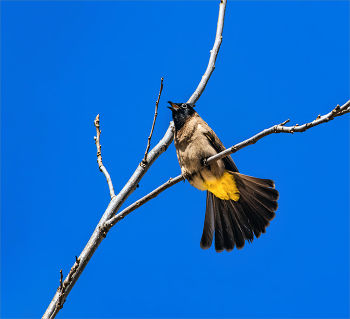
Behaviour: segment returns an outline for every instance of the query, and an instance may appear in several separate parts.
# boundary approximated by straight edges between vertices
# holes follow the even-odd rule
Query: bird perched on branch
[[[194,104],[169,102],[175,127],[175,145],[178,159],[183,176],[188,180],[190,184],[198,189],[207,191],[206,211],[203,232],[200,244],[202,249],[209,249],[212,243],[215,229],[215,248],[216,252],[232,251],[236,245],[237,249],[243,249],[246,240],[252,242],[255,235],[258,239],[273,218],[278,206],[277,202],[279,194],[272,179],[262,179],[240,174],[230,155],[204,167],[205,160],[225,150],[224,146],[214,132],[193,108]]]

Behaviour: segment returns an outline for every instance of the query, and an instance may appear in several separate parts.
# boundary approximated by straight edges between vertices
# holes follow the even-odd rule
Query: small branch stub
[[[287,120],[280,124],[280,126],[283,126],[289,122],[291,121],[288,119]]]
[[[148,141],[144,157],[141,163],[141,165],[145,165],[147,162],[147,155],[149,151],[151,143],[151,139],[153,134],[154,129],[156,120],[158,113],[158,107],[161,95],[163,88],[163,76],[161,79],[161,83],[159,92],[157,102],[156,100],[155,112],[152,126],[150,134],[148,138]]]
[[[72,280],[74,275],[78,268],[80,263],[80,259],[75,256],[76,260],[75,264],[74,264],[69,273],[65,281],[63,283],[63,273],[61,268],[60,273],[60,285],[58,289],[59,295],[55,310],[51,317],[52,319],[56,316],[60,309],[62,309],[65,302],[66,294],[65,294],[67,286],[71,283]]]
[[[101,149],[100,140],[100,136],[101,132],[99,122],[99,113],[94,120],[94,126],[95,124],[97,136],[95,138],[94,136],[96,146],[97,148],[97,162],[101,171],[101,166],[103,166],[102,161]]]

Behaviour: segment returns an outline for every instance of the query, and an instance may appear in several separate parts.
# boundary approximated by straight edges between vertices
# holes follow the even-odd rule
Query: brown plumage
[[[204,160],[226,149],[214,132],[193,108],[191,104],[170,102],[175,126],[175,145],[178,159],[182,173],[191,185],[201,190],[207,190],[206,210],[202,238],[200,244],[202,249],[210,248],[215,233],[215,248],[217,252],[232,251],[235,246],[238,250],[243,248],[246,240],[251,243],[255,237],[259,238],[274,217],[278,206],[277,202],[279,195],[272,180],[257,178],[240,174],[230,155],[203,168]]]

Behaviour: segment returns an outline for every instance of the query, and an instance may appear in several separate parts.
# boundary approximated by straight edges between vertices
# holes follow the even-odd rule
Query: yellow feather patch
[[[240,194],[235,181],[234,176],[226,171],[225,171],[222,177],[221,178],[214,181],[204,181],[204,184],[207,190],[214,194],[217,197],[223,200],[227,200],[232,199],[230,200],[238,201],[240,197]]]

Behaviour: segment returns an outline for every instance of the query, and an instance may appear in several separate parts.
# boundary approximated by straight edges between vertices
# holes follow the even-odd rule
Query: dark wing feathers
[[[218,153],[222,152],[222,151],[226,150],[226,149],[222,143],[216,135],[212,130],[207,130],[209,131],[203,134],[205,135],[212,146],[216,151]],[[230,171],[234,172],[238,172],[238,170],[231,156],[227,156],[222,159],[224,163],[225,168]]]

